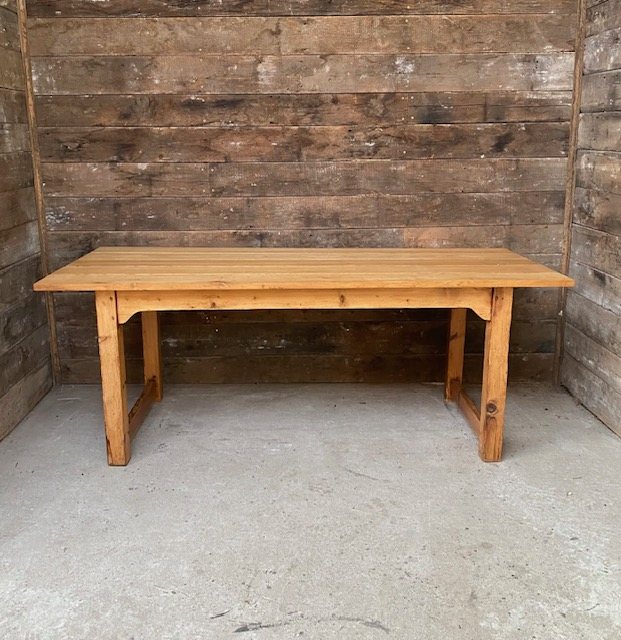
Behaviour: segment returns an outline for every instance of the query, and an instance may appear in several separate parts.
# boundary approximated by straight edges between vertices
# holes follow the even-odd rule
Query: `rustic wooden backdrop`
[[[47,318],[44,297],[32,293],[32,284],[41,274],[40,246],[33,183],[33,170],[18,22],[16,2],[10,0],[0,0],[0,438],[10,431],[51,387],[51,373]]]
[[[577,281],[577,288],[568,295],[562,380],[572,393],[621,436],[621,0],[608,0],[596,3],[591,0],[587,2],[581,110],[578,139],[579,147],[577,165],[571,250],[571,274]]]
[[[563,251],[563,211],[572,93],[577,2],[573,0],[455,1],[286,0],[186,1],[146,0],[28,0],[29,27],[52,269],[58,267],[101,244],[236,246],[506,246],[557,268]],[[170,313],[163,320],[166,374],[169,381],[432,380],[441,377],[447,314],[433,311],[364,312],[356,313]],[[510,368],[513,378],[552,378],[559,305],[557,292],[530,291],[517,296]],[[93,306],[88,296],[68,295],[55,300],[63,381],[96,381],[99,372]],[[475,376],[483,329],[474,321],[469,341],[468,367]],[[130,371],[138,369],[136,326],[129,327]]]

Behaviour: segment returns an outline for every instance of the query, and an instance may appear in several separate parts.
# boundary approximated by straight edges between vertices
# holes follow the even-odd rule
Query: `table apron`
[[[147,311],[204,310],[300,309],[361,309],[402,308],[465,308],[473,310],[483,320],[491,319],[492,299],[492,288],[374,288],[370,289],[328,289],[282,290],[276,289],[254,290],[186,290],[156,291],[116,291],[118,320],[120,324],[127,322],[135,313]]]

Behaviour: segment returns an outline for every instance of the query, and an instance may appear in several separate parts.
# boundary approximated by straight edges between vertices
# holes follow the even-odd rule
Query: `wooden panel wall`
[[[29,0],[28,9],[52,267],[58,267],[100,244],[235,246],[507,246],[557,268],[562,254],[564,190],[571,107],[577,1],[570,0],[454,1],[287,0],[187,1],[147,0]],[[164,320],[164,350],[169,381],[338,380],[432,380],[441,377],[446,326],[445,312],[375,312],[355,313],[238,313],[168,314]],[[557,292],[533,291],[517,295],[511,359],[513,378],[551,378],[559,301]],[[65,382],[97,380],[97,348],[91,298],[73,295],[57,297],[59,345]],[[474,376],[482,341],[481,325],[472,324],[468,363]],[[136,326],[129,328],[130,372],[137,369]]]
[[[26,105],[17,13],[15,2],[0,1],[0,438],[4,437],[24,416],[51,387],[51,375],[47,319],[44,298],[39,294],[32,294],[32,284],[41,272],[39,236],[33,184],[33,171]]]
[[[621,436],[621,0],[607,0],[599,3],[587,2],[587,11],[583,85],[578,142],[577,168],[571,250],[571,273],[577,281],[577,288],[568,296],[565,350],[561,379],[574,395]]]

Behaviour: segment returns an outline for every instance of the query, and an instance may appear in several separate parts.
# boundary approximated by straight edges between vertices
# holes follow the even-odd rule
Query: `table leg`
[[[110,465],[127,465],[131,456],[131,444],[129,432],[129,420],[127,407],[126,376],[124,351],[123,326],[118,323],[117,315],[116,292],[96,292],[96,304],[103,399],[103,405],[108,461]]]
[[[451,309],[448,334],[447,357],[447,365],[445,381],[445,400],[455,402],[458,397],[462,384],[464,357],[464,351],[466,328],[467,309],[463,308]]]
[[[513,295],[513,288],[497,288],[493,290],[491,319],[486,324],[483,378],[481,401],[479,440],[479,451],[481,459],[485,461],[500,461],[502,453],[503,435],[507,381],[509,342]]]
[[[146,311],[141,313],[142,319],[142,328],[144,371],[144,380],[146,385],[152,379],[155,383],[155,401],[161,401],[163,394],[162,369],[161,366],[161,353],[159,329],[158,311]]]

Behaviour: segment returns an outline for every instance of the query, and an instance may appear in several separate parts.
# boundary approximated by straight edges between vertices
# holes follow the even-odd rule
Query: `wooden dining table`
[[[158,312],[177,310],[449,308],[447,362],[444,390],[445,400],[457,403],[478,438],[480,458],[485,461],[501,460],[505,418],[509,341],[514,288],[526,287],[572,287],[572,278],[503,248],[415,249],[323,249],[135,247],[100,247],[34,283],[35,291],[66,292],[95,292],[107,454],[109,465],[125,465],[130,461],[132,440],[153,403],[161,400],[163,391]],[[464,349],[468,308],[486,322],[481,400],[479,408],[463,387]],[[137,313],[141,314],[144,362],[144,387],[136,403],[128,410],[123,332],[123,325]]]

